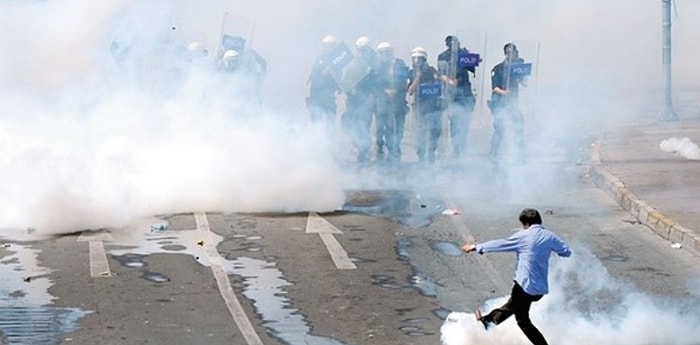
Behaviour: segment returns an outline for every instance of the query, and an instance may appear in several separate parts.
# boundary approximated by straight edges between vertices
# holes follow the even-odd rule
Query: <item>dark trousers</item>
[[[375,116],[377,153],[378,159],[384,154],[384,148],[386,147],[390,160],[398,162],[401,157],[401,143],[404,133],[404,129],[405,121],[408,110],[406,105],[386,102],[381,106],[378,104]]]
[[[454,103],[450,105],[446,111],[448,117],[450,134],[453,152],[452,153],[454,158],[460,158],[466,151],[467,139],[475,103],[474,98],[462,98],[460,99],[455,99]]]
[[[530,341],[535,345],[547,345],[547,341],[538,329],[532,323],[529,316],[530,307],[532,303],[541,299],[543,295],[529,295],[515,282],[509,300],[502,306],[493,310],[488,314],[483,317],[483,321],[496,324],[500,324],[514,314],[518,325]]]
[[[369,159],[369,153],[371,146],[371,128],[374,105],[371,97],[359,95],[349,96],[346,102],[346,111],[342,119],[345,129],[349,132],[351,140],[357,152],[357,162],[367,162]]]
[[[325,121],[330,124],[335,124],[336,108],[335,103],[325,102],[315,102],[307,101],[307,106],[309,110],[312,122],[320,122]]]
[[[491,143],[491,148],[490,155],[492,160],[498,160],[500,155],[499,150],[504,137],[506,126],[510,125],[513,129],[515,140],[515,145],[518,151],[519,159],[523,159],[524,145],[524,117],[521,111],[513,104],[506,104],[492,109],[493,117],[493,133]]]
[[[424,162],[426,161],[431,164],[435,163],[436,157],[436,152],[441,134],[441,120],[442,112],[438,110],[423,111],[421,108],[417,113],[417,129],[416,127],[417,154],[420,162]]]

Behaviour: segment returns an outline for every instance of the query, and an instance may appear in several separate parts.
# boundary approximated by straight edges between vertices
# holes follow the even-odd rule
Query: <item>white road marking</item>
[[[246,341],[250,345],[263,345],[263,343],[255,331],[250,321],[247,317],[241,305],[232,288],[228,275],[225,271],[222,264],[222,259],[215,247],[220,240],[215,240],[215,235],[210,229],[208,221],[205,213],[196,213],[194,214],[198,232],[199,231],[203,233],[205,239],[203,244],[208,257],[209,263],[217,283],[220,293],[223,298],[230,313]]]
[[[318,233],[327,249],[337,269],[356,269],[357,267],[348,256],[347,253],[340,244],[335,237],[334,234],[342,234],[342,232],[333,225],[324,219],[315,212],[309,212],[307,220],[306,233]]]
[[[112,277],[111,272],[102,240],[112,240],[110,233],[102,232],[93,233],[95,232],[84,232],[78,237],[77,241],[82,242],[89,242],[89,259],[90,273],[91,277]]]

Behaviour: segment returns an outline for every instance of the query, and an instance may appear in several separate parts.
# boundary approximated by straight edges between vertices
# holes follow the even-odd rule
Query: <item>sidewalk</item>
[[[642,125],[624,127],[614,132],[605,134],[593,147],[591,154],[591,177],[598,186],[613,196],[621,206],[663,238],[700,254],[700,160],[690,160],[661,150],[659,146],[662,141],[674,137],[678,138],[687,137],[694,143],[700,145],[700,117],[673,122],[654,122]]]

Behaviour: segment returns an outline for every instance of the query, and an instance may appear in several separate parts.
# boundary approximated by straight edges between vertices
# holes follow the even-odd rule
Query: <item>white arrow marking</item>
[[[332,260],[338,269],[357,269],[356,265],[351,261],[346,252],[337,240],[333,234],[342,234],[342,232],[315,212],[309,212],[306,228],[306,233],[318,233],[327,249],[330,255]]]
[[[89,249],[90,273],[91,277],[111,277],[111,272],[104,247],[103,242],[104,240],[111,241],[112,239],[111,235],[107,232],[82,232],[76,241],[83,242],[89,242]]]
[[[221,238],[215,241],[215,235],[211,230],[205,213],[195,213],[194,215],[198,231],[201,231],[206,238],[204,245],[208,258],[209,262],[220,292],[231,315],[246,341],[250,345],[263,345],[263,343],[255,331],[250,320],[247,317],[243,308],[235,294],[232,288],[228,275],[225,271],[222,264],[222,259],[216,249],[217,243],[221,242]]]

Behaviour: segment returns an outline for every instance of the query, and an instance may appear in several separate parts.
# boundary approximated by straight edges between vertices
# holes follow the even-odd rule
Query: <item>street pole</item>
[[[663,23],[662,21],[663,31],[662,39],[663,43],[662,59],[663,65],[664,89],[664,109],[660,119],[670,121],[675,121],[679,119],[672,106],[672,87],[671,64],[671,20],[672,0],[662,0]]]

